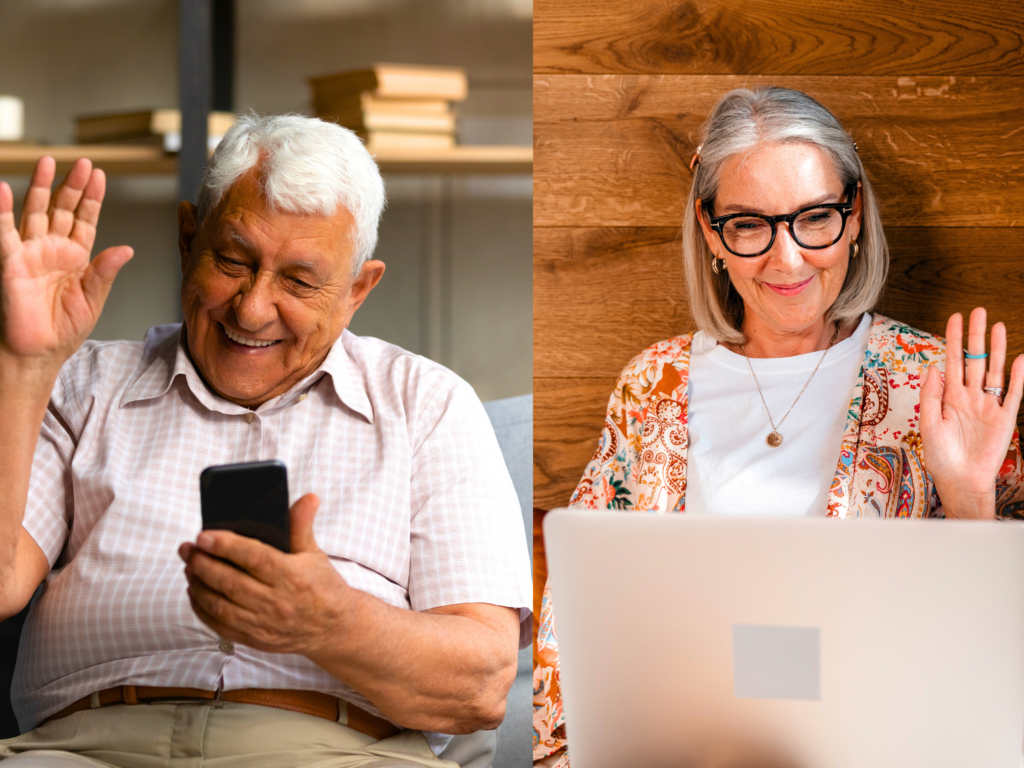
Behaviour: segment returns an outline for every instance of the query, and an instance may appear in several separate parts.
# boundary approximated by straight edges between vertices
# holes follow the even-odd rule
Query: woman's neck
[[[738,345],[726,345],[733,351],[751,358],[773,358],[790,357],[827,350],[836,330],[836,321],[825,321],[824,317],[808,328],[793,332],[781,331],[759,322],[748,315],[744,322],[743,331],[747,339],[742,351]],[[836,343],[850,336],[855,328],[856,324],[849,324],[844,328],[840,328]]]

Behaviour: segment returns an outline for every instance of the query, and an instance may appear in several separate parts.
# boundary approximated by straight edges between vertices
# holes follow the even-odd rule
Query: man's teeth
[[[278,340],[269,340],[265,341],[252,339],[238,335],[225,326],[223,326],[226,334],[229,339],[235,342],[246,346],[255,347],[262,347],[274,344]]]

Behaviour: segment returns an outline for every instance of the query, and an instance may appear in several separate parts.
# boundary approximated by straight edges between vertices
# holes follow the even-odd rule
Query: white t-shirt
[[[804,393],[778,429],[785,440],[775,449],[764,442],[772,429],[746,359],[698,331],[693,338],[689,371],[688,398],[689,443],[687,465],[686,513],[773,516],[825,515],[827,508],[827,496],[835,471],[850,403],[868,341],[872,317],[865,315],[852,335],[830,349]],[[777,426],[794,401],[824,353],[820,351],[786,358],[759,358],[750,360],[766,403]]]

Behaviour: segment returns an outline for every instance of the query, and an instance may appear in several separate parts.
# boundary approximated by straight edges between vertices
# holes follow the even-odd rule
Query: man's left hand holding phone
[[[303,496],[289,510],[286,469],[280,461],[208,467],[200,476],[203,528],[195,543],[182,543],[178,553],[185,562],[189,599],[197,617],[224,639],[264,651],[312,656],[336,635],[337,622],[352,591],[314,541],[313,522],[320,501],[314,493]]]

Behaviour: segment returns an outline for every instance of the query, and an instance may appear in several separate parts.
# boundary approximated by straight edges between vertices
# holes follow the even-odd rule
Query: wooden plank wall
[[[982,305],[1009,326],[1011,354],[1024,350],[1024,5],[1017,0],[924,0],[913,3],[859,0],[836,4],[781,0],[761,4],[739,0],[534,0],[534,280],[535,504],[543,510],[565,504],[595,447],[614,378],[629,359],[650,343],[691,329],[681,269],[679,226],[690,182],[689,163],[702,121],[721,94],[734,87],[771,83],[804,90],[831,109],[853,135],[878,194],[893,256],[890,281],[879,310],[933,333],[943,333],[948,314]]]

